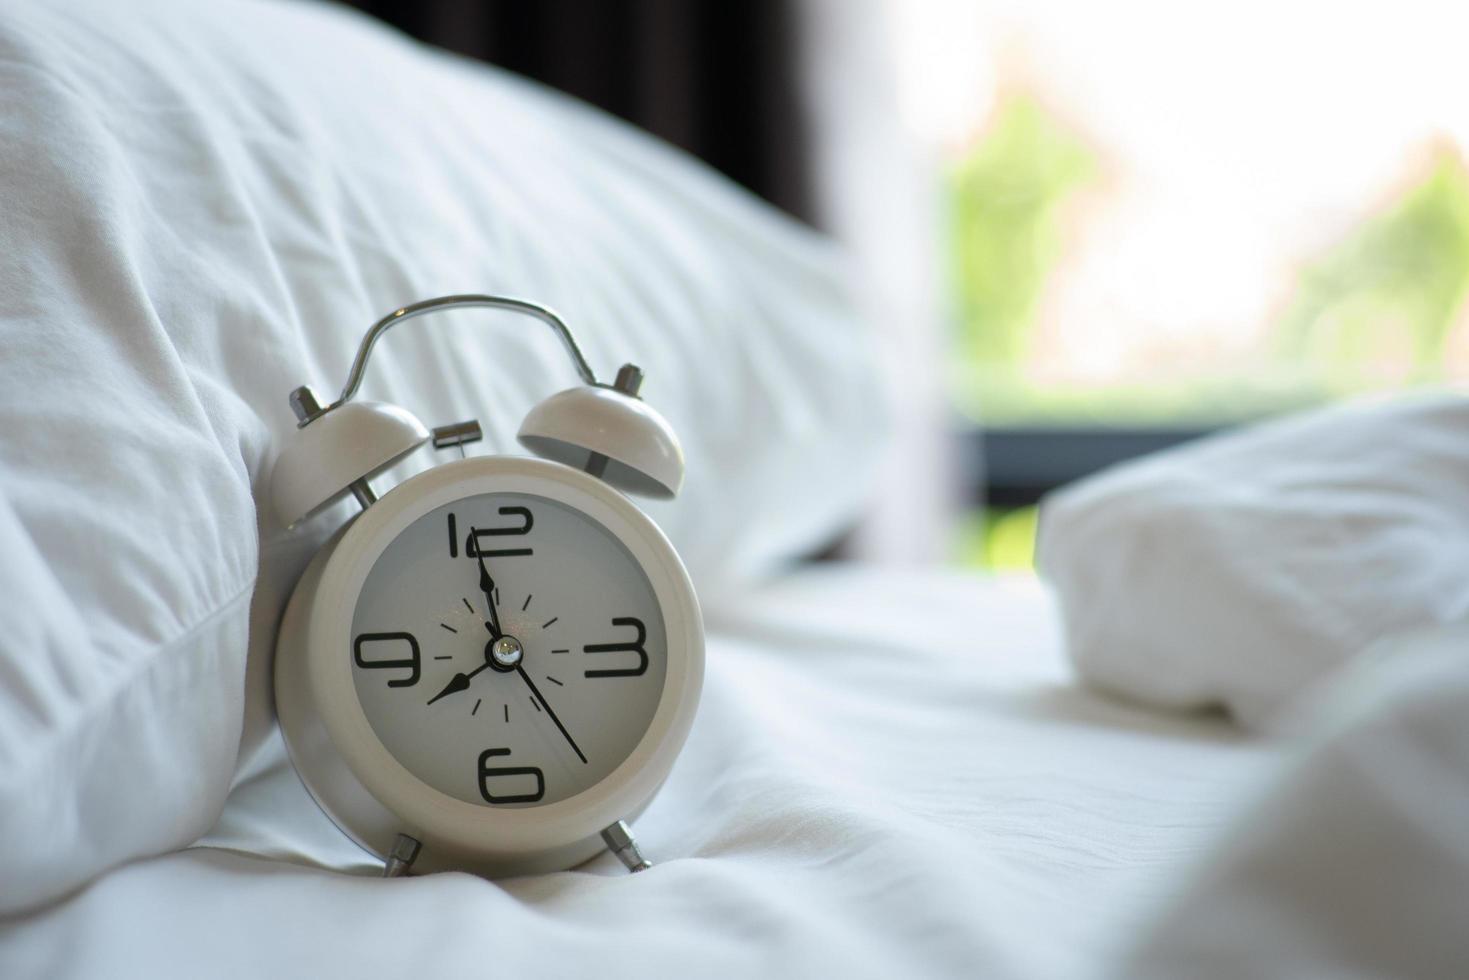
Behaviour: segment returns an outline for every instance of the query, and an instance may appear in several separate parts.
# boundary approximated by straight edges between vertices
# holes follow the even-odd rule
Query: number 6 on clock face
[[[479,758],[479,784],[481,795],[487,803],[499,804],[540,802],[544,795],[545,785],[542,770],[536,767],[488,767],[487,762],[495,756],[510,756],[510,750],[503,748],[493,748],[483,751]],[[516,776],[530,776],[534,778],[536,787],[533,791],[519,795],[501,795],[497,797],[490,790],[490,779],[496,777],[514,777]]]

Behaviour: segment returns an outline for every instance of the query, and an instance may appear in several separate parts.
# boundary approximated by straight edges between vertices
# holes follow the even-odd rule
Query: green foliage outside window
[[[1167,376],[1088,389],[1059,385],[1041,389],[1027,382],[1023,372],[1039,305],[1064,250],[1067,210],[1079,193],[1095,185],[1101,164],[1090,144],[1034,99],[1020,93],[1001,102],[985,135],[951,173],[952,244],[957,300],[953,396],[957,409],[988,424],[1020,422],[1167,424],[1240,421],[1366,391],[1445,379],[1456,332],[1469,328],[1463,311],[1469,292],[1469,171],[1456,151],[1440,149],[1431,154],[1425,173],[1336,244],[1302,268],[1257,360],[1190,377]],[[1026,567],[1035,523],[1033,511],[973,514],[959,537],[961,561],[993,567]],[[1460,338],[1463,359],[1469,359],[1469,338]]]
[[[1306,269],[1300,278],[1294,299],[1275,330],[1279,358],[1316,368],[1330,392],[1337,395],[1376,381],[1392,384],[1431,382],[1444,378],[1445,350],[1469,290],[1469,173],[1459,155],[1443,149],[1436,153],[1427,176]]]
[[[971,511],[962,518],[957,532],[954,560],[965,566],[980,567],[995,571],[1026,571],[1034,568],[1034,548],[1038,514],[1038,507],[1011,509],[989,508]]]
[[[1019,96],[1002,103],[987,134],[952,174],[953,250],[958,288],[960,356],[967,362],[1013,364],[1025,358],[1029,328],[1048,275],[1061,253],[1061,206],[1095,171],[1095,157],[1086,144],[1031,98]]]

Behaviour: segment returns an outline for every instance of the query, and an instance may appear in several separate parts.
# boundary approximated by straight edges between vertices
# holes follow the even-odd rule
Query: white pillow
[[[840,270],[825,243],[672,150],[570,99],[413,44],[359,16],[309,4],[179,2],[5,4],[0,21],[0,443],[0,914],[40,904],[126,859],[188,844],[214,822],[237,765],[270,732],[269,657],[282,604],[307,557],[352,506],[343,503],[290,536],[257,509],[278,441],[293,425],[285,394],[301,382],[335,393],[362,332],[377,316],[414,299],[453,291],[501,292],[549,303],[567,318],[600,376],[631,359],[648,373],[644,393],[682,435],[689,475],[680,500],[652,508],[705,592],[760,573],[820,542],[852,515],[865,485],[864,446],[881,427],[865,338],[846,301]],[[379,345],[362,395],[400,403],[433,425],[477,415],[487,432],[479,451],[516,451],[513,434],[531,404],[576,380],[551,334],[530,320],[480,312],[405,324]],[[433,462],[426,450],[398,469],[400,475]]]
[[[1054,494],[1042,503],[1037,563],[1060,598],[1070,656],[1084,679],[1101,688],[1173,709],[1222,704],[1245,726],[1267,728],[1289,721],[1276,715],[1298,695],[1383,636],[1469,617],[1469,400],[1441,393],[1337,407],[1203,441],[1114,469]]]

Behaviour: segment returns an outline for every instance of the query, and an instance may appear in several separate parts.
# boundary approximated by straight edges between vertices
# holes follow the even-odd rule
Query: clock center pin
[[[509,671],[515,669],[523,659],[523,649],[519,640],[512,636],[506,635],[492,641],[487,652],[492,668],[501,671]]]

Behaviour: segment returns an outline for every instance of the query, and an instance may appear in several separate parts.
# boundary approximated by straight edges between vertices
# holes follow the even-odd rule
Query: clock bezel
[[[411,477],[382,497],[346,530],[320,574],[308,630],[306,676],[319,717],[337,753],[363,788],[423,842],[425,855],[436,865],[499,863],[522,856],[554,852],[597,835],[603,828],[644,808],[665,779],[689,732],[702,688],[703,630],[698,601],[686,571],[663,532],[623,495],[589,475],[559,463],[526,457],[492,456],[452,461]],[[352,619],[365,579],[393,541],[416,520],[446,504],[497,491],[542,496],[582,513],[621,543],[647,577],[664,620],[668,654],[663,687],[648,727],[631,752],[604,778],[571,797],[538,806],[500,808],[463,801],[431,786],[405,767],[376,736],[357,695],[348,655]],[[380,828],[344,827],[355,839],[381,852]],[[331,813],[338,823],[351,822],[351,814]]]

